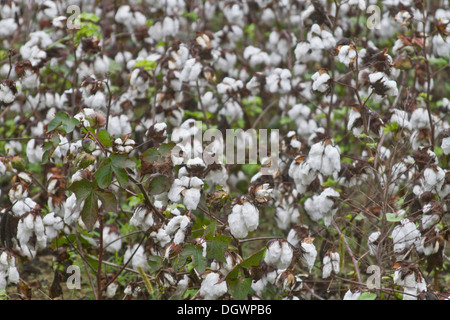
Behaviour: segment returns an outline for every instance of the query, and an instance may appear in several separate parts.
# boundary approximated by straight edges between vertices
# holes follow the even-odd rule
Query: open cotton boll
[[[175,245],[182,244],[184,241],[187,230],[190,224],[190,219],[186,216],[174,216],[169,222],[165,228],[166,235],[173,236],[173,242]]]
[[[326,256],[324,256],[323,261],[322,278],[324,279],[329,278],[332,272],[336,273],[339,273],[339,260],[340,258],[338,253],[336,252],[328,252]]]
[[[154,221],[152,212],[146,208],[144,207],[137,207],[134,212],[132,217],[130,220],[130,225],[142,228],[142,229],[147,230],[152,226],[154,225]]]
[[[295,224],[299,223],[299,221],[300,213],[298,209],[292,206],[292,207],[281,205],[279,205],[276,210],[276,214],[275,218],[277,223],[277,225],[280,229],[284,230],[288,229],[291,224]]]
[[[327,73],[323,73],[317,72],[311,77],[312,81],[313,79],[312,88],[314,91],[318,91],[322,93],[326,92],[329,88],[329,84],[328,83],[331,78],[329,74]]]
[[[75,194],[73,193],[72,195],[68,197],[65,203],[65,205],[64,222],[69,225],[76,221],[80,218],[81,210],[82,209],[84,205],[84,201],[83,201],[79,204],[77,204],[77,199]]]
[[[198,62],[197,62],[195,58],[194,58],[187,60],[185,64],[183,69],[180,74],[180,80],[184,82],[190,81],[194,81],[198,80],[198,78],[202,70],[202,65]]]
[[[120,234],[108,226],[105,226],[103,230],[103,239],[104,247],[106,251],[112,253],[120,251],[120,250],[122,246],[122,239],[120,238]]]
[[[259,222],[259,212],[256,206],[254,205],[245,198],[243,198],[234,205],[232,209],[232,213],[228,217],[228,223],[230,227],[230,231],[235,237],[240,238],[245,238],[248,234],[249,231],[253,231],[257,229]]]
[[[377,231],[372,233],[371,233],[368,238],[368,244],[370,252],[370,255],[375,256],[377,255],[377,249],[378,247],[376,242],[380,236],[381,234],[381,232]]]
[[[11,209],[14,214],[16,217],[20,217],[27,212],[29,212],[35,208],[38,204],[35,202],[30,198],[26,198],[23,200],[17,200],[14,204]]]
[[[122,261],[127,262],[131,258],[132,254],[136,251],[136,252],[132,258],[131,263],[131,264],[135,270],[139,266],[145,271],[147,271],[150,267],[147,261],[147,257],[143,246],[138,245],[140,244],[135,244],[131,247],[128,247],[124,255],[124,260]]]
[[[290,264],[292,260],[293,256],[293,251],[291,247],[287,241],[281,240],[274,240],[276,241],[269,242],[267,250],[264,259],[265,262],[269,265],[275,266],[279,269],[286,269]]]
[[[313,265],[314,267],[315,260],[317,256],[317,251],[315,245],[310,241],[305,239],[301,244],[302,254],[301,260],[303,264],[308,270],[308,272],[311,272]]]
[[[58,236],[58,231],[63,229],[64,227],[64,222],[61,217],[57,216],[54,212],[52,212],[48,214],[43,218],[43,223],[45,227],[45,233],[47,237],[47,242],[49,243]]]
[[[200,287],[199,294],[206,300],[215,300],[219,298],[226,293],[228,289],[227,286],[227,282],[225,281],[218,283],[220,279],[220,274],[216,272],[209,272],[206,276],[202,282]]]
[[[362,293],[360,291],[356,290],[353,292],[349,289],[345,294],[343,298],[343,300],[358,300],[360,296]]]
[[[357,52],[354,47],[354,46],[345,45],[341,47],[339,51],[338,56],[339,61],[345,65],[345,66],[349,67],[353,62],[356,58],[357,54]]]
[[[312,169],[316,170],[322,173],[323,175],[328,176],[339,172],[341,168],[340,159],[340,150],[338,146],[334,145],[332,141],[324,141],[316,143],[312,146],[308,154],[308,162]]]
[[[394,246],[394,252],[398,254],[402,252],[410,247],[414,244],[420,244],[421,235],[419,230],[418,230],[413,222],[406,218],[400,221],[402,222],[394,228],[391,235],[393,240]]]

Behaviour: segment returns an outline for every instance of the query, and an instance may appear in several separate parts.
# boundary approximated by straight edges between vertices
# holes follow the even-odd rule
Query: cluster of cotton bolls
[[[450,13],[448,1],[425,4],[413,0],[285,1],[148,0],[98,6],[94,0],[83,1],[81,28],[70,29],[67,8],[73,1],[37,1],[38,11],[29,25],[29,4],[4,0],[0,8],[0,90],[0,183],[1,223],[0,290],[20,279],[11,252],[22,254],[20,259],[33,259],[44,249],[59,243],[63,236],[76,232],[93,246],[97,246],[100,233],[106,258],[135,269],[153,273],[157,261],[163,261],[153,280],[164,289],[164,297],[190,295],[207,300],[234,297],[229,275],[237,271],[251,278],[252,299],[280,298],[287,299],[306,298],[301,274],[333,282],[332,275],[349,271],[348,255],[337,253],[337,230],[341,239],[358,241],[357,256],[365,245],[367,256],[383,261],[415,259],[415,255],[430,260],[428,270],[440,269],[448,234],[450,179],[448,156],[450,152],[449,102],[445,95],[448,76],[444,75],[450,51]],[[271,145],[257,164],[229,164],[224,141],[217,137],[229,129],[270,128],[272,138],[279,129],[280,148]],[[427,291],[425,277],[417,267],[407,264],[395,271],[394,283],[404,287],[404,300]],[[121,285],[127,298],[140,298],[147,293],[134,281],[125,286],[115,281],[103,290],[108,298],[113,298]],[[381,9],[380,27],[368,28],[369,19],[360,19],[372,4]],[[250,250],[267,237],[271,236],[258,262],[246,260]],[[260,146],[246,132],[237,138],[237,146]],[[328,297],[338,296],[312,282],[310,292]],[[342,298],[346,300],[358,299],[364,289],[351,287]],[[2,233],[10,218],[17,223],[10,238]],[[113,212],[104,212],[112,196],[119,202]],[[15,249],[2,252],[5,238]],[[86,222],[95,210],[93,226]],[[201,134],[214,132],[210,141]],[[84,183],[82,191],[76,189],[77,183]],[[91,231],[95,239],[84,236]]]

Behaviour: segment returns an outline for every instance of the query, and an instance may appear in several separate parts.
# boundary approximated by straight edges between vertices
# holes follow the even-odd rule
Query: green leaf
[[[81,217],[88,230],[91,231],[93,228],[98,218],[98,204],[97,199],[94,193],[90,193],[86,198],[84,201],[85,201],[83,208],[81,212]]]
[[[377,296],[375,293],[365,292],[363,293],[359,296],[358,300],[375,300]]]
[[[158,175],[154,177],[153,177],[150,183],[150,194],[152,195],[156,195],[160,194],[169,190],[171,186],[171,182],[169,178],[164,175]]]
[[[187,245],[184,250],[183,253],[183,258],[191,257],[193,262],[193,264],[197,271],[201,273],[206,270],[206,259],[203,255],[203,247],[200,245]]]
[[[99,17],[96,15],[97,14],[84,12],[80,14],[80,18],[81,20],[85,20],[90,21],[96,23],[100,21],[100,17]]]
[[[112,168],[110,164],[104,164],[98,169],[94,175],[96,179],[99,186],[104,189],[108,188],[111,184],[112,180]]]
[[[150,267],[149,271],[152,273],[156,272],[162,268],[163,260],[161,257],[157,256],[149,256],[148,259],[148,264]]]
[[[158,63],[152,60],[140,60],[135,63],[134,68],[138,68],[141,67],[145,69],[143,70],[150,71],[156,68],[157,64]]]
[[[111,137],[108,131],[103,129],[99,131],[97,135],[99,142],[103,144],[106,147],[111,147]]]
[[[48,126],[48,132],[50,132],[56,129],[60,126],[62,126],[63,130],[67,133],[69,133],[73,131],[75,127],[80,123],[77,119],[69,117],[69,115],[64,112],[58,112],[55,116],[55,118],[51,120]]]
[[[251,278],[247,278],[245,279],[227,280],[228,285],[230,292],[235,300],[246,300],[251,287],[252,280]]]
[[[83,201],[93,192],[94,184],[89,181],[85,179],[82,180],[78,181],[77,181],[73,183],[72,184],[68,189],[74,193],[75,193],[77,200],[77,204],[79,205]]]
[[[207,241],[207,258],[215,259],[222,262],[226,262],[225,258],[224,253],[228,247],[228,245],[231,241],[231,238],[228,237],[223,235],[221,235],[214,237],[211,241]]]
[[[249,268],[253,266],[257,266],[259,265],[261,260],[264,258],[267,249],[268,248],[264,247],[243,261],[240,265],[241,266],[245,268]]]
[[[404,219],[404,217],[402,216],[398,216],[394,213],[386,213],[386,217],[387,221],[392,222],[398,222]]]
[[[98,198],[102,203],[103,208],[105,213],[106,212],[115,212],[117,209],[117,201],[115,196],[112,192],[108,191],[98,191],[98,189],[95,193]]]

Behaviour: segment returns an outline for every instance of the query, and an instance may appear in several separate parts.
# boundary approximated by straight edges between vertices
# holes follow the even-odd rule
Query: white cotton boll
[[[109,284],[107,288],[105,293],[107,298],[113,298],[115,295],[117,291],[119,285],[115,282]]]
[[[282,251],[280,256],[280,260],[278,264],[278,269],[284,269],[288,268],[291,263],[293,256],[293,251],[291,247],[288,242],[283,242],[282,247]]]
[[[275,241],[271,243],[267,249],[264,259],[264,260],[267,264],[276,266],[280,259],[282,251],[282,248],[279,241]]]
[[[303,251],[302,258],[301,257],[302,262],[308,270],[308,272],[311,272],[313,265],[314,267],[315,260],[317,256],[317,252],[316,248],[313,243],[302,242],[301,247]]]
[[[376,256],[377,252],[377,245],[374,243],[377,241],[381,234],[381,232],[377,231],[372,233],[371,233],[368,238],[368,243],[370,254],[370,255],[375,256]]]
[[[423,177],[421,180],[422,187],[425,192],[427,191],[436,192],[441,189],[445,181],[445,173],[440,167],[436,167],[434,168],[427,168],[424,170]]]
[[[439,34],[438,34],[434,36],[433,36],[432,40],[433,46],[433,52],[438,56],[444,57],[448,57],[450,54],[450,36],[445,37],[445,38]]]
[[[15,95],[8,85],[4,84],[5,83],[0,83],[0,102],[2,102],[6,104],[9,104],[15,101]]]
[[[16,267],[9,267],[8,274],[8,282],[11,283],[17,284],[19,282],[20,278],[19,273]]]
[[[349,289],[345,294],[343,300],[358,300],[361,294],[361,292],[359,291],[355,291],[354,293]]]
[[[132,217],[130,220],[130,225],[142,228],[147,231],[154,224],[153,215],[144,207],[137,207],[134,212]]]
[[[12,208],[11,209],[14,214],[16,217],[20,217],[27,212],[31,211],[33,209],[37,206],[37,203],[35,202],[30,198],[25,198],[27,199],[16,201]]]
[[[220,279],[220,273],[212,272],[207,274],[205,278],[202,282],[199,293],[205,300],[215,300],[225,294],[228,290],[226,281],[222,281],[221,283],[218,283]]]
[[[248,231],[253,231],[257,229],[259,222],[259,212],[257,208],[252,204],[249,202],[245,202],[241,208],[241,213],[246,226]]]
[[[58,231],[63,229],[64,227],[64,223],[61,217],[57,216],[54,212],[52,212],[48,214],[43,218],[43,223],[45,227],[45,232],[47,239],[48,242],[50,242],[57,237]]]
[[[110,226],[105,226],[103,230],[103,239],[104,247],[106,251],[112,253],[120,251],[120,250],[122,246],[122,240],[119,235],[119,234],[113,231],[112,232]]]
[[[351,46],[345,45],[341,47],[339,51],[338,56],[339,61],[345,65],[345,66],[349,67],[350,64],[353,63],[353,62],[356,57],[357,53]]]
[[[317,72],[311,77],[312,81],[313,79],[312,88],[314,91],[318,91],[323,93],[327,91],[329,88],[328,82],[331,78],[329,74],[328,73],[324,73],[320,74],[321,73]]]
[[[7,19],[1,19],[0,22],[0,38],[6,38],[14,34],[18,28],[18,26],[14,18],[9,18]]]
[[[308,155],[308,161],[312,169],[319,171],[324,175],[328,176],[339,172],[341,168],[340,161],[340,150],[338,146],[334,146],[332,143],[325,145],[325,142],[318,142],[312,146]]]
[[[128,247],[124,255],[124,263],[126,263],[130,258],[135,251],[136,251],[131,261],[131,263],[134,269],[135,269],[139,266],[145,271],[146,271],[151,267],[148,265],[147,258],[143,246],[138,246],[138,244],[134,244],[132,247]]]
[[[84,201],[79,204],[77,204],[77,199],[75,194],[72,194],[72,195],[68,197],[65,203],[65,205],[64,222],[69,225],[78,220],[79,218],[81,213],[81,209],[84,205]]]
[[[331,274],[332,270],[332,265],[330,262],[330,258],[327,256],[325,256],[323,260],[322,278],[324,279],[328,278]]]
[[[450,136],[448,137],[446,137],[442,139],[441,148],[443,149],[443,153],[446,155],[450,154]]]
[[[355,126],[355,122],[360,119],[361,119],[361,114],[359,111],[355,110],[352,108],[350,111],[348,124],[347,125],[347,130],[352,130],[353,135],[358,136],[364,131],[364,127],[362,126],[357,127]]]
[[[31,90],[36,89],[38,88],[40,83],[39,78],[39,74],[35,73],[32,73],[32,71],[26,69],[25,76],[21,79],[22,89],[29,89]]]
[[[390,119],[390,123],[396,122],[399,126],[399,127],[404,128],[410,130],[412,129],[411,125],[408,119],[408,114],[406,111],[397,109],[393,109],[392,112],[393,112],[391,117]]]
[[[421,237],[420,231],[416,228],[415,224],[406,218],[406,219],[401,220],[401,224],[396,226],[392,232],[391,236],[393,240],[394,246],[394,253],[400,253],[404,250],[409,248],[411,245],[420,243]]]
[[[309,52],[311,47],[309,42],[303,41],[298,43],[294,51],[296,58],[299,62],[304,63],[308,62],[310,59],[310,57]]]
[[[100,56],[96,56],[94,62],[93,69],[94,67],[94,72],[95,74],[103,76],[104,74],[108,72],[109,68],[109,60],[108,56],[104,55]]]
[[[184,194],[184,198],[183,202],[186,207],[187,210],[193,210],[197,209],[198,204],[200,200],[201,194],[201,190],[197,188],[189,188],[191,189],[186,189]]]
[[[295,224],[300,222],[299,221],[300,214],[298,209],[294,207],[289,207],[285,208],[285,207],[281,205],[277,207],[276,212],[276,217],[277,225],[280,229],[284,230],[288,229],[291,224]]]
[[[232,212],[228,217],[228,222],[230,229],[231,234],[235,237],[240,239],[244,238],[248,235],[248,231],[244,220],[240,212]]]
[[[198,78],[202,70],[202,65],[193,58],[188,60],[187,60],[185,64],[183,69],[180,74],[180,80],[185,82],[188,81],[194,81],[198,80]]]
[[[418,108],[412,113],[410,122],[413,129],[421,130],[422,129],[429,128],[429,119],[427,110],[424,108]]]
[[[0,176],[2,176],[6,174],[7,169],[3,162],[1,160],[0,163]]]

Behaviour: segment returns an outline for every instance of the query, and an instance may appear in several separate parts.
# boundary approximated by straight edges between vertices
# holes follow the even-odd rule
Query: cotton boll
[[[63,229],[64,227],[64,223],[61,217],[57,216],[54,212],[51,212],[44,217],[43,222],[43,223],[45,227],[45,233],[47,238],[47,242],[50,243],[57,237],[58,233],[58,231]]]
[[[4,38],[3,39],[13,35],[16,31],[18,28],[18,26],[14,18],[9,18],[7,19],[1,19],[0,22],[0,38]]]
[[[132,265],[134,269],[137,269],[139,265],[144,271],[147,271],[150,267],[147,262],[147,257],[144,249],[143,246],[139,246],[139,244],[135,244],[131,247],[128,247],[124,255],[124,262],[130,261],[130,257],[132,259],[131,261],[131,265]],[[135,251],[137,251],[136,252],[132,258],[131,257],[132,255]]]
[[[361,294],[362,294],[359,290],[355,290],[353,293],[350,289],[345,293],[343,300],[358,300]]]
[[[398,254],[402,253],[406,249],[408,249],[411,245],[415,244],[419,244],[421,236],[420,231],[416,227],[413,222],[408,219],[401,220],[401,224],[396,226],[392,232],[391,236],[393,240],[394,246],[394,252]]]
[[[153,215],[150,210],[144,207],[137,207],[134,212],[132,217],[130,220],[130,225],[142,228],[147,231],[152,225],[153,227],[154,223]]]
[[[176,245],[183,243],[187,229],[190,224],[190,219],[186,216],[175,216],[170,220],[165,229],[166,234],[170,236],[174,236],[173,242]]]
[[[316,143],[312,146],[308,155],[308,161],[311,168],[315,170],[320,171],[323,175],[328,176],[339,172],[341,167],[340,162],[340,150],[338,146],[334,145],[332,141],[324,141]]]
[[[317,256],[317,252],[316,248],[310,239],[312,238],[308,238],[303,241],[302,240],[301,247],[302,251],[303,251],[301,259],[302,263],[308,270],[308,272],[311,272],[313,265],[314,267],[315,260]]]
[[[277,265],[277,264],[280,259],[281,253],[282,253],[282,249],[281,245],[279,241],[275,241],[271,243],[270,243],[267,249],[264,259],[265,262],[270,265]]]
[[[12,211],[16,217],[20,217],[26,213],[27,212],[29,212],[34,209],[39,205],[30,198],[26,198],[23,200],[16,200],[12,208],[11,209]]]
[[[328,84],[331,78],[327,72],[316,72],[311,78],[313,81],[312,85],[312,89],[315,91],[320,91],[318,92],[324,93],[329,90],[329,84]]]
[[[377,255],[377,249],[378,247],[376,242],[380,236],[381,234],[381,232],[377,231],[372,233],[371,233],[368,238],[368,244],[370,252],[370,255],[375,256]]]
[[[105,226],[103,230],[103,239],[104,247],[106,251],[112,253],[120,251],[121,247],[122,247],[122,240],[120,237],[119,233],[114,229],[108,226]]]
[[[221,281],[223,282],[218,283],[220,279],[220,274],[215,272],[209,272],[206,276],[202,282],[200,287],[199,294],[206,300],[215,300],[219,298],[226,293],[228,289],[226,281]]]
[[[246,226],[243,218],[240,212],[234,213],[233,211],[228,217],[228,223],[230,227],[230,231],[233,236],[240,239],[245,238],[248,234],[248,230]]]

